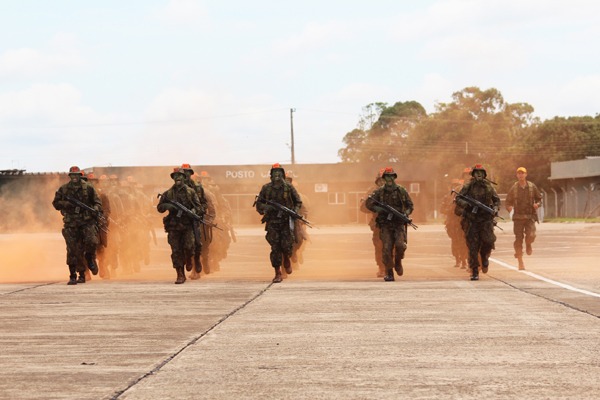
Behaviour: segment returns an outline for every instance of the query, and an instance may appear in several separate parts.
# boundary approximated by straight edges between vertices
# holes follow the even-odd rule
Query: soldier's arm
[[[291,185],[290,184],[290,189],[292,196],[294,204],[294,211],[298,213],[299,213],[302,206],[302,200],[299,194],[295,188]]]
[[[411,214],[414,210],[414,205],[411,198],[410,197],[409,193],[408,193],[405,188],[404,190],[406,198],[405,203],[405,207],[406,211],[405,212],[407,216]]]

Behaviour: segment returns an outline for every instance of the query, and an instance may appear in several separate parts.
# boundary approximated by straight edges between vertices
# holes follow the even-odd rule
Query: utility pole
[[[295,110],[294,108],[290,108],[290,114],[291,134],[291,164],[294,165],[295,163],[295,158],[294,139],[293,118],[293,112],[294,114]]]

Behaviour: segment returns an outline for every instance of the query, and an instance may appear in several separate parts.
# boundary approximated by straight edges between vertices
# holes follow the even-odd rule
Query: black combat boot
[[[386,273],[383,279],[387,282],[396,280],[395,279],[394,276],[393,269],[386,269]]]
[[[192,256],[185,261],[185,268],[187,272],[192,271],[193,267],[193,265]]]
[[[86,254],[86,256],[85,257],[88,264],[88,266],[93,275],[97,275],[98,273],[98,267],[95,258],[96,258],[95,254]]]
[[[285,255],[283,257],[283,263],[286,274],[292,274],[292,269],[291,265],[290,258]]]
[[[394,268],[398,276],[402,276],[403,274],[403,270],[402,261],[403,260],[399,259],[395,261],[395,266]]]
[[[198,254],[194,256],[194,265],[195,271],[197,274],[201,273],[203,268],[202,265],[200,257],[200,254]]]
[[[482,262],[482,271],[484,274],[488,272],[489,262],[489,260],[487,259],[483,259]]]
[[[475,281],[479,280],[479,266],[475,266],[471,268],[471,275],[470,279],[471,281]]]
[[[70,278],[68,282],[68,285],[76,285],[77,283],[77,276],[76,267],[74,266],[69,266]]]
[[[77,283],[84,283],[86,282],[85,273],[86,272],[79,272],[79,278],[77,279]]]
[[[177,277],[175,284],[183,284],[186,280],[185,273],[183,269],[183,267],[176,267]]]
[[[282,279],[281,267],[274,267],[275,271],[275,276],[272,281],[274,283],[278,283],[282,282],[283,278]]]

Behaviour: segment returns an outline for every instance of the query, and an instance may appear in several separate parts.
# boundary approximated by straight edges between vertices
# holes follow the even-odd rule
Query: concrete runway
[[[139,273],[108,281],[99,280],[68,287],[63,238],[53,233],[0,235],[0,399],[483,399],[598,399],[600,393],[600,224],[541,224],[533,255],[525,258],[526,271],[518,271],[512,253],[512,223],[502,223],[489,272],[477,282],[469,281],[467,272],[453,267],[449,241],[441,225],[423,225],[416,231],[410,230],[404,276],[391,283],[377,278],[369,229],[363,226],[325,227],[311,230],[312,240],[305,252],[305,263],[281,284],[271,284],[272,273],[262,227],[240,229],[220,272],[174,286],[175,274],[168,261],[169,250],[164,235],[159,235],[159,246],[152,248],[152,262]]]

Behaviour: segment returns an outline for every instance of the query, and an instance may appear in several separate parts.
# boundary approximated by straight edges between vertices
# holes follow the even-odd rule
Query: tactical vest
[[[94,189],[86,182],[81,180],[81,189],[74,190],[76,189],[68,183],[60,187],[59,190],[64,200],[65,196],[69,196],[74,198],[93,208],[96,205],[94,199]],[[93,217],[89,211],[76,207],[72,209],[62,211],[64,223],[67,223],[75,221],[87,221],[92,219]]]
[[[283,204],[286,208],[294,209],[295,206],[291,195],[290,194],[290,186],[287,182],[283,182]],[[280,199],[275,197],[274,188],[270,183],[266,188],[264,195],[267,200],[271,200],[279,202]]]

